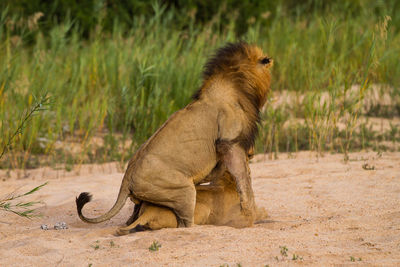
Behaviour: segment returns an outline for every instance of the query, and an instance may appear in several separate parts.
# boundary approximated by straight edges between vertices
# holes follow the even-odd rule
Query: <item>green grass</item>
[[[163,246],[157,241],[153,241],[153,242],[148,249],[153,252],[157,251]]]
[[[89,245],[95,250],[101,249],[100,248],[100,243],[99,245],[100,241],[98,240],[97,240],[93,243],[95,244]]]
[[[13,213],[19,216],[27,218],[31,218],[41,216],[41,214],[36,212],[34,206],[43,203],[39,201],[21,202],[21,198],[30,195],[44,187],[49,182],[46,182],[36,187],[25,193],[21,194],[11,194],[7,196],[0,198],[0,211],[4,211]],[[15,202],[20,201],[17,203]]]
[[[287,257],[288,256],[287,251],[288,253],[288,248],[285,246],[280,246],[279,249],[280,247],[280,252],[282,256],[283,257]]]
[[[382,110],[375,105],[365,111],[364,104],[372,85],[379,85],[379,94],[390,93],[393,102],[384,113],[392,117],[400,114],[400,65],[397,58],[400,53],[399,25],[393,25],[389,17],[378,16],[368,4],[356,13],[349,12],[339,4],[332,5],[331,12],[320,13],[316,12],[288,16],[279,6],[272,16],[252,23],[244,36],[237,36],[234,17],[226,27],[221,27],[218,15],[205,26],[197,26],[188,14],[186,26],[172,26],[175,14],[173,10],[167,12],[156,5],[154,15],[150,18],[138,17],[133,19],[133,27],[127,31],[116,21],[112,32],[103,32],[100,26],[90,34],[90,39],[82,40],[78,27],[69,20],[53,25],[48,37],[38,31],[26,37],[30,31],[28,27],[17,36],[11,34],[11,26],[18,22],[18,18],[7,15],[5,11],[0,15],[0,144],[3,148],[9,136],[17,130],[18,124],[27,107],[46,92],[51,102],[49,108],[31,119],[23,131],[17,135],[7,155],[0,163],[2,168],[26,168],[48,165],[55,167],[60,163],[70,170],[76,163],[115,161],[126,162],[134,152],[172,113],[188,104],[191,96],[200,87],[202,67],[208,56],[221,45],[241,39],[260,45],[274,60],[272,91],[276,93],[290,91],[296,96],[292,102],[279,96],[280,105],[273,106],[277,99],[269,99],[264,111],[257,147],[257,152],[266,152],[277,157],[281,151],[315,150],[321,154],[326,151],[347,153],[359,149],[390,149],[381,146],[381,141],[389,141],[396,145],[400,140],[400,134],[395,125],[386,132],[376,132],[361,122],[360,117],[378,114]],[[384,5],[381,14],[394,14],[394,10],[386,10]]]

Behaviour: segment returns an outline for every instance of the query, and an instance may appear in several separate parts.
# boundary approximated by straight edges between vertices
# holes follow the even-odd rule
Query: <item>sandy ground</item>
[[[110,208],[115,201],[123,174],[117,171],[115,164],[82,167],[78,176],[75,172],[56,171],[47,168],[29,171],[24,179],[15,179],[16,173],[11,173],[11,178],[7,178],[4,171],[0,173],[0,197],[14,190],[24,192],[48,180],[47,186],[25,199],[30,200],[42,200],[45,204],[39,209],[44,217],[28,220],[9,213],[0,212],[0,266],[222,266],[265,266],[288,266],[292,265],[315,266],[344,266],[348,265],[371,266],[400,266],[400,153],[383,153],[382,157],[374,153],[361,153],[351,154],[348,164],[343,163],[343,155],[326,155],[318,160],[309,151],[292,155],[280,154],[279,160],[269,160],[263,155],[257,155],[251,165],[253,184],[257,204],[268,209],[269,218],[249,228],[241,229],[213,226],[196,226],[192,228],[165,229],[151,232],[142,232],[120,237],[113,236],[115,229],[126,221],[133,209],[130,200],[120,213],[110,221],[95,225],[91,225],[81,222],[76,214],[75,197],[82,191],[92,192],[95,200],[84,208],[84,213],[93,216],[104,212]],[[40,230],[41,223],[51,226],[63,220],[70,227],[66,230]],[[148,249],[155,240],[163,246],[154,253]],[[376,170],[365,170],[361,167],[366,162]],[[280,246],[288,248],[287,256],[282,256]],[[299,256],[293,261],[293,254]]]

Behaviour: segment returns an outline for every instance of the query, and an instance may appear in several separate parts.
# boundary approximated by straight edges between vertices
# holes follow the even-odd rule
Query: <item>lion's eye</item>
[[[262,65],[263,63],[265,65],[270,63],[271,62],[270,58],[266,57],[264,58],[260,61]]]

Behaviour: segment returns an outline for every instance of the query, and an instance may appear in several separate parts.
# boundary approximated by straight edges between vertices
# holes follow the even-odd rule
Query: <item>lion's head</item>
[[[209,59],[205,65],[203,75],[203,85],[199,91],[193,96],[196,99],[200,98],[203,91],[207,90],[207,83],[214,79],[222,78],[232,81],[235,86],[236,91],[244,96],[251,101],[253,105],[259,109],[264,105],[270,84],[270,68],[273,64],[273,60],[264,54],[260,48],[254,45],[251,45],[245,42],[240,42],[238,43],[229,43],[223,47],[217,50],[215,54]]]
[[[266,102],[267,96],[269,90],[271,77],[270,72],[270,68],[273,64],[272,59],[264,54],[259,47],[244,42],[230,43],[219,49],[216,52],[206,63],[203,74],[203,83],[201,88],[194,94],[193,98],[195,101],[201,99],[203,95],[217,95],[215,98],[223,99],[223,101],[232,101],[239,105],[245,112],[247,119],[245,129],[238,140],[247,151],[253,145],[257,132],[257,124],[260,119],[260,110]],[[214,94],[216,90],[222,90],[218,94]]]

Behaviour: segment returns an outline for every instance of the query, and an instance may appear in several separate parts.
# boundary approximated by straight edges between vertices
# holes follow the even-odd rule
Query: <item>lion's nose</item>
[[[266,65],[270,63],[271,61],[271,59],[267,57],[266,57],[262,59],[261,62],[262,64]]]

